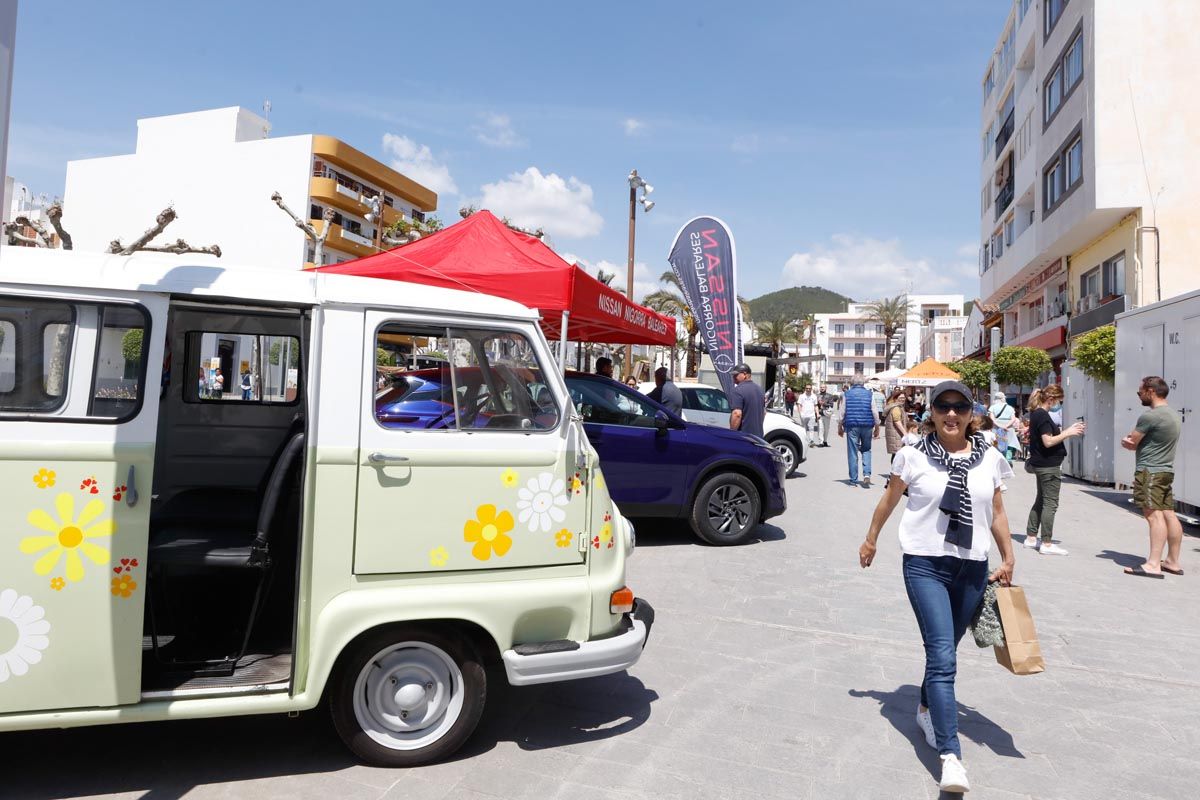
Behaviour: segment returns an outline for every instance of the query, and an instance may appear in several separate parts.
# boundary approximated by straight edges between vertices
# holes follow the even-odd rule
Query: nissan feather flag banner
[[[674,272],[679,279],[687,302],[697,325],[699,334],[707,349],[724,391],[730,395],[734,386],[732,368],[743,360],[740,314],[736,291],[735,248],[732,234],[723,222],[713,217],[701,216],[686,223],[677,235],[669,257]]]

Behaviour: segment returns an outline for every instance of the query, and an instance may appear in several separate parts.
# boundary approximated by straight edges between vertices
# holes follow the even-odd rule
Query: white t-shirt
[[[908,486],[908,500],[899,525],[899,539],[904,554],[930,556],[953,556],[968,560],[987,561],[992,539],[993,495],[1003,481],[1013,476],[1012,469],[997,449],[988,447],[981,462],[968,472],[967,488],[971,496],[973,527],[971,550],[947,543],[945,538],[949,517],[938,508],[948,482],[948,471],[932,463],[926,455],[913,446],[906,446],[897,454],[891,466],[892,474],[898,476]]]
[[[902,445],[915,445],[921,438],[919,434],[914,432],[907,432],[902,439]]]
[[[816,414],[816,395],[802,394],[797,395],[796,403],[799,407],[800,416],[805,417],[814,417]]]
[[[993,430],[984,430],[980,432],[989,447],[994,447],[997,439],[996,434]]]

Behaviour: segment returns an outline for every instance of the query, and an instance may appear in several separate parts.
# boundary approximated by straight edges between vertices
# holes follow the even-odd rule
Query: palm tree
[[[783,345],[787,342],[797,341],[800,337],[800,331],[797,324],[782,317],[774,320],[758,323],[756,327],[757,339],[769,344],[773,358],[779,358]]]
[[[902,294],[891,298],[886,298],[865,304],[868,318],[878,324],[882,325],[886,343],[886,353],[885,364],[889,366],[897,348],[894,341],[897,333],[904,329],[912,313],[912,308],[907,296]]]
[[[694,377],[697,373],[696,338],[699,333],[699,326],[684,296],[683,288],[678,276],[673,271],[667,270],[660,276],[659,281],[666,284],[668,288],[657,291],[646,297],[642,302],[659,312],[677,316],[682,322],[687,334],[686,365],[685,370],[687,377]],[[656,308],[653,303],[662,303],[662,308]]]

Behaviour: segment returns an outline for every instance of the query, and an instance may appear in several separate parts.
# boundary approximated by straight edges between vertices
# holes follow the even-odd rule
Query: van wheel
[[[758,522],[761,511],[761,503],[758,490],[750,479],[738,473],[720,473],[708,479],[697,492],[690,519],[692,530],[703,540],[714,545],[729,545],[741,543]]]
[[[458,636],[413,625],[400,625],[367,636],[352,647],[341,661],[331,682],[330,707],[335,728],[350,750],[366,763],[383,767],[411,767],[439,760],[457,751],[477,727],[486,699],[486,673],[474,645]]]
[[[786,477],[791,477],[796,471],[800,462],[800,455],[798,447],[789,439],[786,436],[782,435],[769,440],[768,443],[781,455],[784,460]]]

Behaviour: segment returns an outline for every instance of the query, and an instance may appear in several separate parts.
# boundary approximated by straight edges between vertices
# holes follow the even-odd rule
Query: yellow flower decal
[[[583,483],[577,473],[571,480],[569,491],[573,494],[580,494],[583,487]]]
[[[609,542],[612,538],[612,524],[607,522],[600,527],[599,536],[601,542]]]
[[[509,468],[502,473],[501,478],[503,485],[508,488],[512,488],[518,485],[519,479],[518,473],[514,469]]]
[[[123,575],[112,579],[111,592],[114,596],[119,596],[123,598],[129,598],[138,585],[129,575]]]
[[[54,486],[56,481],[56,472],[42,467],[33,477],[33,481],[37,487],[42,489]]]
[[[444,546],[438,546],[430,550],[429,558],[430,565],[436,567],[441,567],[445,566],[449,559],[449,553]]]
[[[493,552],[499,557],[503,557],[511,548],[512,539],[506,534],[514,528],[514,518],[508,510],[497,512],[496,506],[488,504],[477,507],[477,519],[468,520],[464,527],[464,541],[474,543],[471,552],[473,557],[482,561],[489,560]]]
[[[54,577],[50,582],[51,588],[55,591],[61,591],[65,585],[65,580],[61,577]]]
[[[603,490],[605,487],[605,482],[602,473],[597,469],[595,476],[594,485],[597,490]]]
[[[76,519],[75,514],[75,501],[72,495],[64,492],[59,494],[55,500],[57,519],[42,509],[35,509],[28,514],[27,520],[33,526],[49,534],[25,537],[19,544],[20,551],[26,554],[43,553],[34,564],[34,572],[38,575],[46,575],[52,571],[66,553],[66,579],[72,582],[79,582],[84,576],[84,567],[80,552],[99,565],[109,564],[110,551],[88,540],[113,536],[117,526],[111,518],[92,523],[106,508],[105,503],[97,499],[87,503]]]
[[[556,546],[560,548],[565,548],[571,545],[573,534],[568,529],[564,528],[555,534],[555,538]]]

